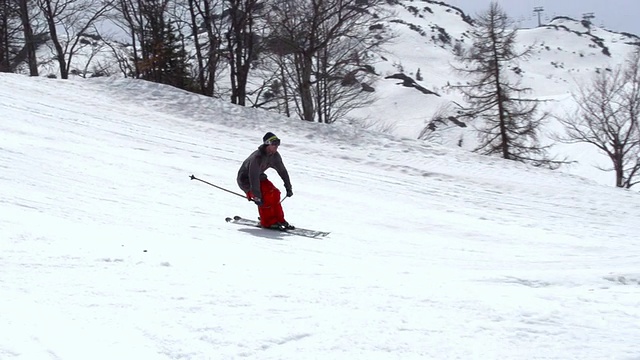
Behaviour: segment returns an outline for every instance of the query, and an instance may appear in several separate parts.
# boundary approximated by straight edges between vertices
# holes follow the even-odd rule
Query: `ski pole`
[[[247,198],[246,195],[243,195],[232,191],[213,184],[207,181],[200,179],[193,175],[191,175],[190,178],[192,180],[197,180],[214,187],[227,192],[241,197],[246,199]]]

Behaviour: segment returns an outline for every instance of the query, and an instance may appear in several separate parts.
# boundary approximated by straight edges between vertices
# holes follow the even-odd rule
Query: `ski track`
[[[141,81],[54,82],[43,80],[1,75],[1,107],[10,116],[2,121],[0,169],[1,207],[0,290],[0,325],[0,357],[10,359],[225,359],[342,358],[356,359],[481,358],[634,359],[640,355],[634,340],[640,335],[639,273],[637,266],[640,207],[635,193],[606,188],[572,176],[547,172],[438,147],[354,129],[295,124],[252,109],[242,109]],[[305,239],[227,225],[224,216],[258,216],[254,205],[187,178],[191,173],[234,190],[236,166],[257,146],[255,139],[274,128],[283,140],[281,151],[292,176],[295,196],[283,203],[289,220],[300,226],[333,232],[325,240]],[[272,171],[268,175],[281,187],[280,179]]]

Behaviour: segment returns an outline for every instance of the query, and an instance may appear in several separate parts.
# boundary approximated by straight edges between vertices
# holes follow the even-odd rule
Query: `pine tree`
[[[193,90],[193,81],[190,74],[190,67],[187,56],[187,53],[175,30],[174,26],[169,22],[159,30],[150,28],[146,33],[148,37],[144,42],[143,49],[148,55],[146,60],[144,60],[140,66],[142,78],[148,80],[174,86],[182,89]]]
[[[165,28],[163,39],[165,39],[165,43],[163,49],[164,68],[162,72],[162,83],[168,84],[183,89],[190,89],[192,84],[190,73],[190,66],[188,60],[188,56],[181,40],[178,36],[171,22]]]
[[[518,60],[527,56],[531,48],[521,53],[515,51],[516,34],[513,23],[496,2],[492,2],[489,9],[475,20],[475,29],[472,34],[472,46],[469,50],[461,52],[458,57],[463,66],[455,68],[469,79],[467,83],[453,86],[462,92],[468,105],[463,111],[464,116],[473,119],[479,132],[479,144],[475,151],[487,155],[497,154],[506,159],[557,168],[562,162],[549,159],[547,153],[548,146],[541,146],[538,138],[540,126],[546,118],[548,114],[538,114],[539,100],[525,98],[531,89],[522,87],[519,80],[514,80],[518,75]]]

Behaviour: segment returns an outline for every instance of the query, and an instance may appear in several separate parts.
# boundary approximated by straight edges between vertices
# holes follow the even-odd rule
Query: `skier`
[[[260,218],[260,222],[263,227],[275,229],[293,229],[294,227],[287,222],[284,217],[284,213],[280,201],[281,191],[271,183],[264,172],[269,168],[274,168],[284,182],[286,193],[286,197],[291,197],[293,194],[289,175],[280,155],[277,151],[280,144],[280,140],[276,135],[271,132],[267,132],[263,138],[263,143],[242,164],[238,172],[237,178],[237,182],[239,186],[246,194],[248,200],[252,201],[257,205]]]

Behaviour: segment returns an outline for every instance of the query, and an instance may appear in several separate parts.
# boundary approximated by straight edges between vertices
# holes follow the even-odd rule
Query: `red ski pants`
[[[278,188],[273,185],[268,179],[260,180],[260,188],[262,195],[263,204],[258,207],[261,225],[264,227],[269,227],[277,223],[285,222],[283,209],[280,203],[280,199],[281,193]],[[253,194],[249,192],[247,197],[252,198]]]

